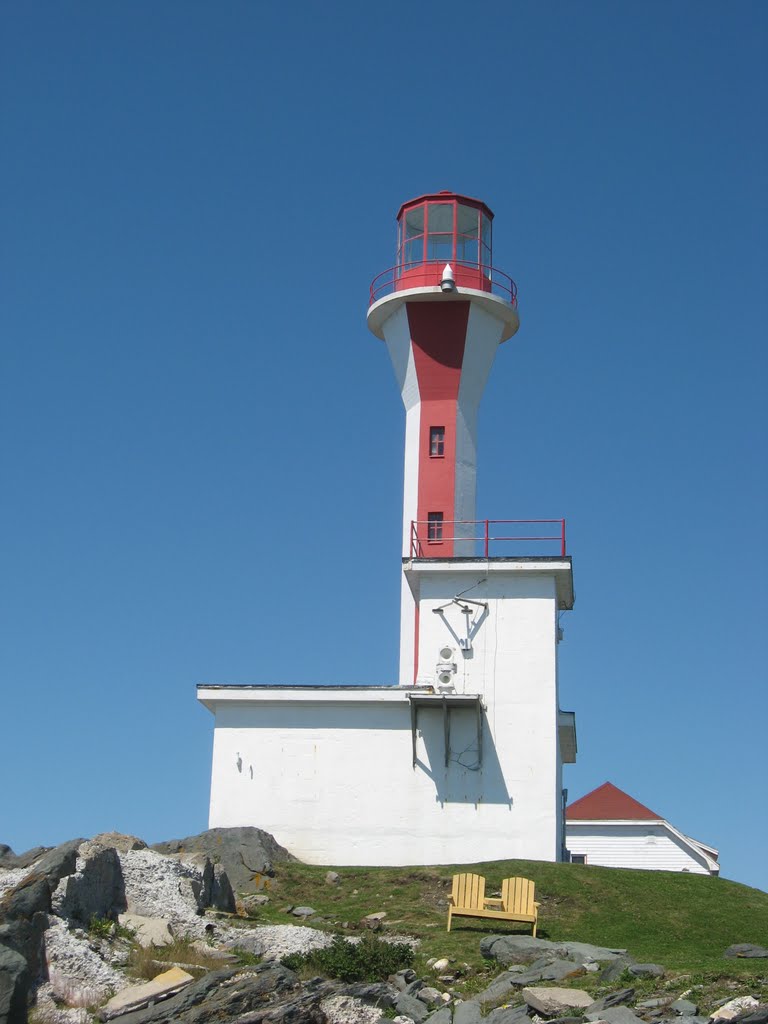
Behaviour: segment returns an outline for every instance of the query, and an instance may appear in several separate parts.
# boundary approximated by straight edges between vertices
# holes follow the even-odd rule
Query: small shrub
[[[94,914],[90,920],[88,926],[88,930],[89,934],[97,938],[109,938],[114,932],[115,922],[108,918],[101,918]]]
[[[307,967],[348,983],[360,981],[373,982],[385,979],[391,974],[411,966],[414,956],[411,946],[403,943],[389,943],[369,934],[362,937],[359,943],[355,944],[337,935],[329,947],[312,951],[308,954],[291,954],[281,959],[282,963],[291,970],[297,971]]]

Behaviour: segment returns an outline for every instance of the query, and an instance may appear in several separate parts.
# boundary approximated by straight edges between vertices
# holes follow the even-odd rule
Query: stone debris
[[[760,1005],[758,1000],[752,996],[748,995],[732,999],[720,1006],[711,1014],[710,1019],[713,1021],[730,1021],[737,1017],[756,1009]]]
[[[537,988],[523,988],[522,996],[527,1005],[547,1017],[559,1016],[574,1008],[585,1008],[591,1005],[593,1001],[589,994],[579,989],[568,989],[553,987],[541,987]]]

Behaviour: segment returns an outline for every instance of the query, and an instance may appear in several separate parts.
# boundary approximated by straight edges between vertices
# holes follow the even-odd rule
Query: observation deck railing
[[[413,287],[439,286],[446,261],[441,259],[399,264],[384,271],[375,277],[371,283],[369,305],[373,305],[378,300],[398,291]],[[466,261],[458,260],[451,263],[459,291],[463,287],[475,287],[480,291],[486,291],[504,300],[514,307],[517,307],[517,287],[513,279],[503,271],[494,267]]]
[[[442,552],[446,544],[460,545],[464,548],[474,545],[474,555],[485,558],[502,556],[513,557],[524,553],[529,554],[566,556],[566,519],[531,519],[523,520],[425,521],[411,521],[410,558],[446,557]],[[549,550],[531,549],[530,544],[546,545]],[[542,528],[530,531],[524,527]]]

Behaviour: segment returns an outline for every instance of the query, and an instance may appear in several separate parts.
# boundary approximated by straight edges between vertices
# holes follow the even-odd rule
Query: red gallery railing
[[[463,521],[411,521],[410,558],[442,557],[440,548],[447,543],[467,545],[474,544],[476,557],[493,557],[499,545],[540,543],[550,545],[557,545],[557,553],[562,557],[566,557],[566,519],[532,519],[528,520],[485,520]],[[497,533],[497,527],[522,527],[526,526],[553,526],[552,532],[517,533],[511,534],[507,530]],[[509,555],[520,554],[519,550],[511,553],[508,547],[503,552]],[[535,554],[544,554],[538,550]]]
[[[442,272],[446,260],[442,259],[399,264],[384,271],[375,277],[371,284],[369,305],[394,292],[414,287],[439,286]],[[503,271],[497,268],[460,260],[452,264],[459,290],[463,287],[470,287],[493,294],[516,307],[517,303],[517,287],[513,279]]]

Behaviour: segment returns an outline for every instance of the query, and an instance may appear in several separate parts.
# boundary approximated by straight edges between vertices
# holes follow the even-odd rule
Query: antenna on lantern
[[[440,284],[441,290],[444,292],[454,291],[456,287],[454,273],[449,262],[444,267]]]

